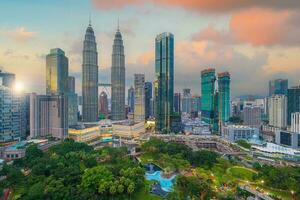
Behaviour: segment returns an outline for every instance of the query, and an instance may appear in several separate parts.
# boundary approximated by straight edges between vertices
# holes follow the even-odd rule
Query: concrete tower
[[[96,40],[93,29],[90,23],[86,31],[83,47],[83,53],[82,76],[82,95],[83,97],[82,118],[84,122],[94,122],[98,120],[98,60],[97,45]]]
[[[125,61],[124,48],[123,43],[122,36],[118,27],[117,31],[115,35],[113,46],[112,56],[111,77],[111,119],[114,120],[123,120],[126,118],[125,109]]]

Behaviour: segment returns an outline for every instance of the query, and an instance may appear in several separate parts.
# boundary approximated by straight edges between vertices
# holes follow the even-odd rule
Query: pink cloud
[[[217,0],[92,0],[93,4],[96,8],[103,9],[115,9],[122,8],[128,6],[141,6],[150,3],[155,4],[160,6],[177,7],[181,7],[188,10],[200,11],[215,12],[221,12],[249,8],[256,6],[267,8],[285,9],[288,8],[300,8],[300,2],[293,0],[284,0],[286,1],[278,0],[269,1],[255,0],[221,0],[223,1]]]
[[[232,16],[228,30],[218,30],[211,26],[204,29],[199,32],[192,35],[192,39],[196,41],[211,41],[219,43],[230,44],[235,44],[246,43],[251,44],[255,46],[262,46],[281,45],[285,46],[292,45],[300,45],[300,38],[298,37],[300,33],[300,28],[297,21],[300,21],[300,14],[293,11],[282,10],[282,11],[267,9],[254,8],[247,10],[241,11],[236,13]]]
[[[26,42],[35,37],[36,37],[37,33],[35,32],[33,32],[27,31],[25,27],[20,27],[15,30],[10,31],[4,30],[0,30],[0,35],[7,37],[15,41],[20,42]]]

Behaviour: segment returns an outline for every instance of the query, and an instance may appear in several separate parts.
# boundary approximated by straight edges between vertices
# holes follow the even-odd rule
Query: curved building
[[[111,77],[111,119],[114,120],[123,120],[126,118],[125,111],[125,61],[124,48],[123,43],[122,36],[118,28],[114,39],[112,55]]]
[[[98,120],[98,57],[96,40],[93,29],[90,23],[86,31],[83,47],[83,53],[82,76],[82,94],[83,98],[82,117],[83,122],[94,122]]]

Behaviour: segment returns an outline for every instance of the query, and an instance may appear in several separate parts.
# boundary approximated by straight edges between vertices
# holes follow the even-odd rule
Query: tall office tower
[[[182,105],[182,112],[189,113],[191,112],[192,102],[191,90],[189,89],[183,89]]]
[[[251,127],[260,128],[261,124],[261,115],[262,111],[260,107],[259,106],[251,105],[245,105],[243,109],[243,124]]]
[[[287,100],[287,125],[291,126],[291,114],[295,112],[300,112],[300,86],[296,86],[288,89]]]
[[[78,122],[78,96],[75,92],[75,77],[69,76],[68,79],[67,83],[68,89],[66,94],[68,102],[68,125],[71,126],[76,125]]]
[[[143,74],[134,74],[134,84],[135,98],[134,121],[137,122],[145,121],[145,75]]]
[[[286,128],[287,124],[287,97],[284,95],[273,95],[273,96],[269,98],[269,121],[269,125],[274,127],[277,128]]]
[[[64,51],[58,48],[54,48],[56,49],[51,49],[49,54],[46,57],[46,94],[49,95],[57,95],[62,94],[67,92],[68,88],[68,59],[65,55]]]
[[[103,90],[100,94],[99,99],[99,106],[98,104],[99,109],[99,113],[103,115],[104,115],[105,118],[107,118],[108,114],[108,99],[107,95]]]
[[[174,96],[174,112],[179,113],[181,112],[181,94],[179,93],[175,93]]]
[[[21,139],[25,139],[26,135],[26,123],[26,119],[25,100],[23,94],[19,94],[14,91],[13,89],[0,84],[0,141],[3,142]]]
[[[75,93],[75,77],[71,76],[69,76],[68,79],[68,84],[67,82],[68,88],[68,92]]]
[[[214,127],[215,119],[217,118],[218,114],[216,110],[217,101],[215,91],[215,84],[216,78],[215,73],[215,69],[209,68],[211,69],[206,69],[201,72],[201,95],[202,93],[201,100],[201,120],[209,124],[210,124],[213,130],[216,130],[216,127]]]
[[[287,95],[288,85],[288,80],[286,79],[277,79],[269,81],[269,96],[276,95],[276,94],[283,95]]]
[[[224,122],[223,123],[228,121],[230,117],[230,76],[229,72],[218,73],[218,106],[219,104],[218,114],[220,122]]]
[[[114,39],[112,56],[111,77],[111,119],[114,120],[123,120],[126,118],[125,109],[125,59],[123,42],[121,33],[120,32],[119,28],[118,28]]]
[[[82,94],[83,98],[82,117],[83,122],[94,122],[98,120],[98,60],[97,45],[96,40],[93,29],[90,23],[86,30],[85,37],[83,45],[83,53],[82,76]]]
[[[45,137],[49,136],[57,138],[62,139],[66,138],[68,134],[68,104],[66,96],[62,95],[37,95],[33,92],[30,96],[30,138]]]
[[[171,123],[171,117],[173,113],[174,84],[174,38],[173,34],[169,33],[162,33],[157,36],[155,40],[155,72],[156,76],[157,86],[155,94],[155,103],[156,131],[161,131],[165,133],[169,133],[172,128]]]
[[[134,88],[131,86],[128,90],[128,102],[129,110],[132,114],[134,111]]]
[[[294,112],[296,113],[292,113],[291,116],[291,132],[299,133],[300,135],[300,112]]]
[[[150,82],[145,82],[145,119],[148,119],[151,115],[151,107],[152,91],[152,83]]]
[[[0,71],[0,85],[10,88],[13,88],[15,81],[15,74],[5,72],[1,70]]]

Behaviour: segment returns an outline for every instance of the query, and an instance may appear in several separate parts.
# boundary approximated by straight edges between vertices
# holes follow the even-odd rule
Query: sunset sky
[[[175,37],[175,87],[178,92],[185,88],[191,88],[193,94],[200,94],[200,71],[208,67],[214,67],[218,72],[229,71],[232,77],[232,95],[254,94],[267,95],[268,80],[275,78],[288,78],[290,86],[300,84],[300,0],[171,0],[7,0],[0,0],[0,68],[16,74],[17,80],[25,85],[27,92],[45,93],[45,56],[51,48],[61,47],[69,58],[70,75],[76,76],[76,87],[77,93],[81,94],[81,82],[82,44],[85,31],[91,12],[92,24],[97,38],[99,58],[99,77],[101,82],[109,82],[113,36],[117,27],[118,17],[120,21],[120,27],[124,40],[126,59],[126,87],[132,86],[134,73],[145,73],[148,81],[154,81],[154,40],[157,34],[164,32],[172,32]]]

